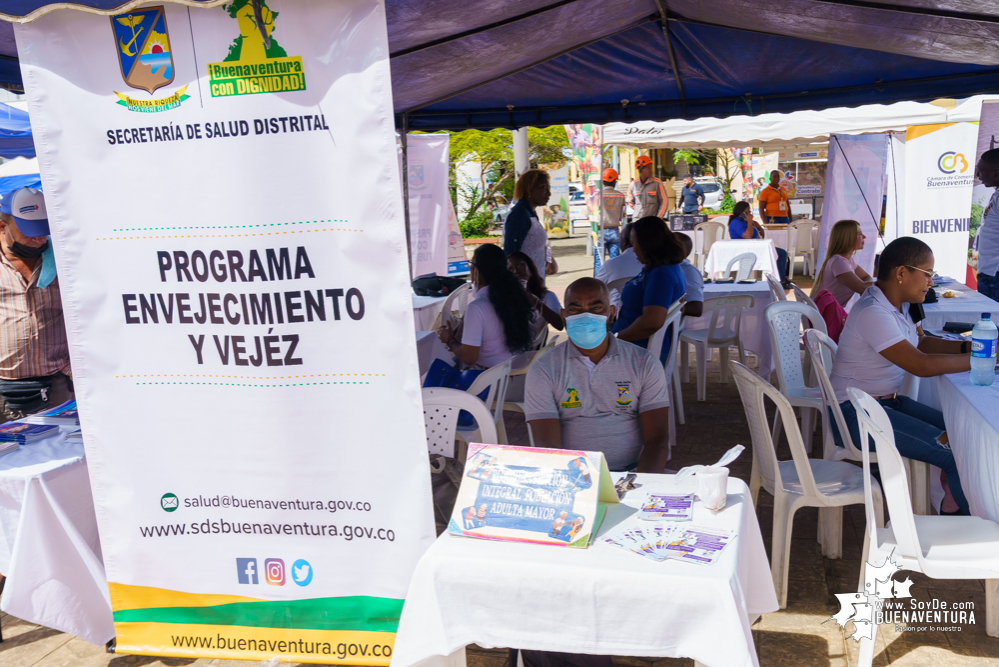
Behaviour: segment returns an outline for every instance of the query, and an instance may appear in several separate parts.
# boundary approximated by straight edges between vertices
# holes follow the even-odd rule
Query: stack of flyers
[[[66,435],[67,442],[82,442],[82,429],[77,429],[70,432]]]
[[[687,562],[706,565],[716,562],[724,549],[734,537],[734,531],[725,529],[691,525],[684,528],[684,535],[682,539],[671,543],[667,548],[670,552],[670,558]]]
[[[639,518],[648,520],[691,521],[694,498],[692,494],[682,495],[672,495],[650,492],[647,496],[639,511]]]
[[[79,425],[79,419],[77,408],[76,400],[74,399],[39,413],[28,416],[25,420],[31,424],[51,424],[72,426],[73,425]]]
[[[633,525],[619,527],[609,532],[600,539],[605,543],[638,554],[656,561],[669,559],[706,565],[716,562],[724,549],[733,538],[734,532],[730,530],[700,526],[658,523],[645,527]]]
[[[0,442],[0,456],[2,456],[19,450],[20,446],[17,442]]]
[[[647,527],[633,526],[622,526],[606,534],[602,539],[604,543],[636,553],[656,561],[661,561],[671,556],[667,545],[682,536],[683,530],[679,526],[667,524],[656,524]]]
[[[8,422],[0,425],[0,442],[14,442],[21,445],[30,444],[36,441],[59,433],[59,427],[56,425],[51,425],[29,424],[21,422]]]

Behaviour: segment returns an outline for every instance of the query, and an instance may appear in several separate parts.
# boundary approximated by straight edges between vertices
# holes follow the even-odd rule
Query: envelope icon
[[[161,507],[164,511],[171,512],[176,511],[179,507],[179,500],[177,496],[171,493],[166,493],[161,498]]]

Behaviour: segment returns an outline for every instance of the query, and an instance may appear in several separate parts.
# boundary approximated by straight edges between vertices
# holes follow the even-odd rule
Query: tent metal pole
[[[662,30],[666,44],[671,66],[682,103],[683,115],[687,116],[686,99],[680,73],[678,69],[674,50],[669,33],[669,26],[668,11],[664,0],[656,0],[656,4],[661,18],[661,24]]]
[[[412,276],[412,260],[411,241],[409,195],[408,143],[408,112],[403,112],[402,117],[401,146],[402,152],[402,172],[400,175],[402,182],[402,189],[404,209],[404,219],[407,255],[407,261],[409,268],[409,275]]]

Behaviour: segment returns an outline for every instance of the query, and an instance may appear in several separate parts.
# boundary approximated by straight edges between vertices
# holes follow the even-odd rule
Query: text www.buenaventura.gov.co
[[[298,523],[264,523],[232,522],[221,520],[207,520],[199,522],[181,523],[149,526],[140,526],[140,532],[143,537],[166,537],[186,535],[251,534],[276,535],[297,535],[342,538],[347,541],[358,539],[370,539],[386,541],[394,541],[396,536],[392,529],[345,525]]]
[[[209,636],[170,635],[174,647],[184,647],[209,649],[255,651],[273,654],[313,654],[330,656],[345,660],[349,657],[392,657],[392,647],[384,644],[369,644],[343,643],[333,644],[328,642],[297,640],[236,639],[219,634],[215,637]]]

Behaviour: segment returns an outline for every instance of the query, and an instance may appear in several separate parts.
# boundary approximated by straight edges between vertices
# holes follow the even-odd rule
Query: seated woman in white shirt
[[[533,341],[533,321],[535,312],[518,280],[508,269],[506,255],[498,245],[486,244],[476,250],[470,263],[472,283],[477,289],[474,299],[468,304],[462,323],[455,332],[447,322],[439,332],[440,338],[465,367],[489,368],[529,349]]]
[[[855,294],[863,294],[874,282],[873,278],[853,260],[853,255],[864,248],[866,238],[859,223],[853,220],[841,220],[834,225],[830,232],[827,256],[819,271],[814,284],[813,294],[817,295],[823,289],[828,290],[841,306],[845,306]]]
[[[909,304],[922,302],[932,282],[934,259],[930,246],[913,237],[903,237],[890,242],[881,255],[877,282],[867,289],[851,310],[840,338],[838,350],[830,378],[855,446],[861,447],[857,415],[845,392],[848,387],[857,387],[874,397],[885,408],[894,430],[896,446],[903,457],[926,462],[941,468],[946,495],[941,511],[946,514],[968,514],[968,504],[963,492],[953,454],[947,444],[944,420],[941,412],[899,394],[906,371],[918,377],[928,377],[970,370],[970,344],[924,336],[921,326],[916,326],[909,317]],[[839,445],[843,443],[833,422],[834,435]]]
[[[539,316],[535,316],[534,327],[536,336],[545,327],[550,325],[560,332],[564,327],[564,323],[561,313],[561,304],[556,294],[546,288],[545,283],[532,259],[525,253],[518,251],[509,254],[507,260],[509,269],[517,278],[526,292],[529,301],[538,312]]]

